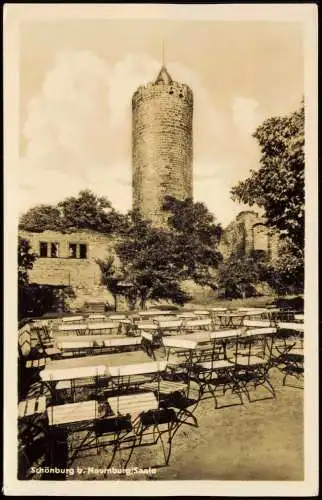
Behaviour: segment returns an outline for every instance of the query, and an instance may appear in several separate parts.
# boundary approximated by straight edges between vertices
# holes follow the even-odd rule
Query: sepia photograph
[[[5,427],[5,494],[128,495],[262,495],[318,494],[318,413],[317,168],[317,13],[314,4],[267,5],[75,4],[6,4],[4,19],[5,223]]]

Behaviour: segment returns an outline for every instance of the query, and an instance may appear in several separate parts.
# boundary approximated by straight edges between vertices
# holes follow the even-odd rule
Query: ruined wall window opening
[[[48,257],[48,244],[45,242],[40,242],[39,251],[39,256],[43,258]]]
[[[87,257],[87,245],[85,244],[80,244],[79,247],[79,258],[82,259],[86,259]]]
[[[69,258],[77,258],[77,244],[71,243],[69,245]]]
[[[69,258],[78,259],[87,259],[87,246],[86,244],[82,244],[70,243],[69,246]]]
[[[59,243],[55,242],[50,244],[50,257],[53,258],[57,258],[59,255]]]

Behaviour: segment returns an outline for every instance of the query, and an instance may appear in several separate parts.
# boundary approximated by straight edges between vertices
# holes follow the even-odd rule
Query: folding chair
[[[39,327],[35,327],[34,330],[37,336],[40,347],[39,351],[43,353],[48,357],[54,358],[60,357],[61,353],[60,348],[59,350],[55,344],[54,337],[50,333],[48,327],[44,325],[45,326]]]
[[[112,393],[116,393],[116,396],[108,397],[107,401],[114,415],[121,419],[128,418],[131,424],[132,436],[132,442],[131,451],[127,464],[135,446],[139,446],[143,445],[143,437],[152,435],[153,441],[145,444],[157,444],[160,438],[161,441],[166,464],[168,464],[171,452],[171,446],[172,440],[180,422],[174,408],[170,408],[165,405],[160,405],[161,374],[166,370],[167,363],[163,361],[158,362],[144,363],[137,365],[125,365],[116,367],[108,366],[108,371],[111,378],[112,385],[110,389]],[[166,390],[168,394],[182,391],[182,384],[174,383],[170,389],[171,383],[168,381],[162,390]],[[166,453],[162,437],[165,432],[168,436],[169,451]],[[117,447],[120,449],[121,444],[120,435],[118,439]],[[166,424],[166,430],[161,430],[162,424]],[[152,426],[152,433],[148,432]]]
[[[200,399],[206,394],[210,394],[214,401],[214,407],[217,409],[229,406],[233,406],[243,404],[242,396],[235,378],[235,372],[236,364],[234,360],[227,356],[226,343],[237,342],[238,335],[240,334],[240,330],[224,330],[222,331],[216,331],[211,333],[212,345],[211,359],[205,361],[201,359],[193,364],[191,378],[198,386]],[[224,397],[229,390],[233,394],[238,394],[239,402],[233,402],[219,405],[218,392]]]
[[[303,388],[303,384],[304,366],[304,325],[301,323],[293,323],[279,322],[277,340],[274,345],[274,354],[273,359],[274,365],[278,367],[284,374],[283,381],[283,386],[287,385],[296,388]],[[295,377],[296,381],[300,381],[300,385],[286,384],[286,381],[289,376]]]
[[[99,446],[98,437],[95,431],[97,421],[104,417],[105,411],[104,405],[100,405],[98,401],[95,399],[91,400],[68,404],[54,405],[47,407],[48,425],[49,451],[50,466],[56,466],[58,460],[61,460],[63,451],[65,452],[65,460],[67,465],[71,465],[76,457],[81,451],[96,448],[97,453],[99,453]]]
[[[240,391],[246,395],[249,402],[266,399],[269,397],[259,398],[252,400],[250,396],[251,389],[255,390],[261,386],[268,390],[272,398],[276,397],[275,391],[269,377],[269,371],[273,365],[272,358],[273,341],[276,333],[276,328],[259,328],[245,331],[237,337],[235,353],[235,381]]]
[[[38,443],[40,438],[43,437],[43,428],[39,419],[43,417],[46,411],[46,396],[41,396],[36,398],[30,398],[19,402],[18,407],[18,438],[19,478],[22,479],[26,479],[33,464],[33,449],[36,442]]]

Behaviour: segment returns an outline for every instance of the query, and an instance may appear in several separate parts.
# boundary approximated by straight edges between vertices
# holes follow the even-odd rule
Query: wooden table
[[[76,423],[91,421],[95,421],[99,415],[98,404],[97,400],[92,400],[88,401],[76,403],[58,405],[52,405],[47,408],[48,421],[50,426],[63,426]]]
[[[220,322],[220,326],[225,327],[238,327],[242,326],[243,321],[245,317],[245,312],[240,312],[242,313],[230,313],[220,314],[219,313],[218,318]]]
[[[78,355],[85,351],[85,353],[89,351],[94,353],[96,351],[100,352],[104,349],[115,349],[124,347],[130,347],[140,345],[142,340],[140,337],[119,336],[115,337],[99,335],[94,336],[78,337],[72,337],[69,339],[65,337],[63,341],[60,339],[58,344],[61,350],[66,352],[70,352],[73,354]]]
[[[145,392],[147,393],[142,393],[112,397],[107,399],[107,401],[113,413],[118,416],[120,415],[125,416],[130,415],[132,421],[136,420],[141,414],[153,410],[157,410],[159,406],[156,398],[154,392]]]
[[[99,377],[106,378],[106,366],[102,365],[97,365],[95,366],[88,366],[72,368],[46,368],[40,373],[40,377],[43,383],[47,385],[51,393],[54,402],[56,399],[56,394],[57,390],[66,389],[70,389],[73,401],[75,396],[75,391],[77,387],[76,382],[78,380],[82,380],[82,385],[97,385]]]
[[[40,397],[28,399],[19,402],[18,407],[18,418],[21,419],[43,413],[46,411],[46,397],[44,396],[40,396]]]

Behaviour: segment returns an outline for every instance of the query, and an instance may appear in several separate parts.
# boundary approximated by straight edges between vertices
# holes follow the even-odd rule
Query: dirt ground
[[[126,467],[144,469],[151,467],[156,469],[156,473],[150,474],[121,475],[116,473],[102,474],[105,467],[122,468],[129,452],[124,450],[116,455],[111,466],[109,464],[111,457],[111,449],[107,448],[98,455],[94,453],[86,457],[78,457],[71,466],[76,470],[78,466],[85,470],[81,479],[88,480],[98,479],[107,480],[148,480],[272,480],[299,481],[303,480],[303,389],[282,386],[282,375],[277,369],[273,369],[271,377],[276,393],[276,399],[268,399],[251,403],[246,402],[242,405],[214,409],[213,399],[201,400],[194,413],[198,423],[198,428],[185,424],[180,427],[173,440],[169,464],[166,466],[160,441],[155,445],[135,448],[130,460]],[[79,480],[77,473],[67,479]],[[262,397],[264,393],[259,394],[255,397]],[[99,473],[91,468],[100,469]]]

